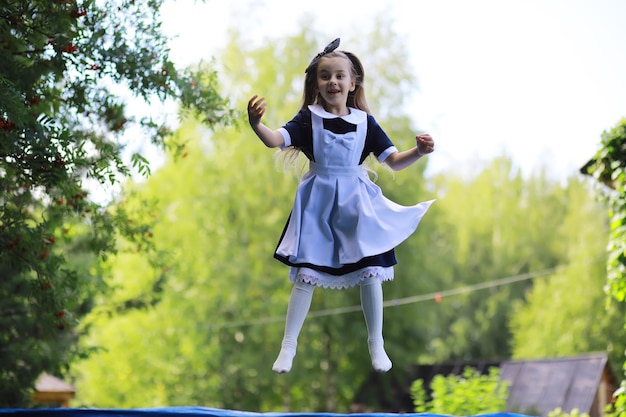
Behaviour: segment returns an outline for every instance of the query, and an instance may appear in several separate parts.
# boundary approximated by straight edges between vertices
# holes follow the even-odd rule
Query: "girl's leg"
[[[284,335],[281,346],[281,351],[272,368],[275,373],[286,373],[290,371],[293,359],[296,353],[297,342],[298,336],[310,307],[314,290],[314,286],[303,282],[296,282],[293,287],[288,307]]]
[[[383,299],[382,284],[380,280],[376,278],[371,277],[362,281],[360,286],[361,304],[365,319],[368,332],[368,345],[373,367],[377,372],[386,372],[391,369],[392,364],[384,349],[383,331]]]

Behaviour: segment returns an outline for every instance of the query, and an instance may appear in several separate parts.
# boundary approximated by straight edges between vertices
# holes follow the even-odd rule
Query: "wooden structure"
[[[558,407],[567,412],[576,409],[593,417],[603,416],[605,407],[610,403],[613,393],[617,387],[617,381],[609,366],[607,355],[603,353],[585,355],[573,357],[525,361],[509,361],[501,363],[501,379],[509,383],[509,396],[507,402],[507,411],[512,411],[535,415],[547,416],[549,412]]]
[[[44,405],[48,407],[55,407],[68,408],[71,400],[75,395],[75,388],[62,380],[46,373],[43,373],[37,380],[35,384],[35,390],[32,397],[34,403],[40,405]]]
[[[423,379],[426,392],[430,395],[430,384],[435,375],[460,375],[466,367],[472,367],[482,374],[487,374],[491,367],[499,367],[501,380],[508,382],[509,396],[507,400],[507,409],[501,411],[546,417],[549,412],[559,407],[566,412],[576,409],[593,417],[602,417],[604,408],[611,400],[613,393],[617,387],[617,381],[608,363],[608,356],[604,353],[593,353],[573,357],[533,360],[478,361],[458,361],[444,364],[416,365],[408,369],[392,369],[388,374],[372,373],[357,393],[350,412],[373,412],[414,413],[414,408],[409,386],[417,379]]]

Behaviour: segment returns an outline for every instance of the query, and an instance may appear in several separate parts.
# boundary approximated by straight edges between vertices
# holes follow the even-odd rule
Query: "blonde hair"
[[[364,111],[369,114],[371,114],[365,95],[364,88],[364,83],[365,75],[363,67],[359,59],[352,53],[345,51],[334,51],[323,55],[320,59],[339,57],[347,59],[350,63],[352,75],[355,80],[355,90],[348,94],[347,102],[347,106],[355,108]],[[317,88],[317,71],[319,64],[319,60],[306,74],[304,84],[304,89],[301,107],[303,109],[312,104],[322,104],[323,106],[324,101]]]

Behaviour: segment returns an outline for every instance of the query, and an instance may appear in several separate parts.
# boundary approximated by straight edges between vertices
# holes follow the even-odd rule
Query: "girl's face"
[[[347,115],[349,112],[347,108],[347,104],[348,94],[355,90],[355,80],[352,74],[352,68],[350,60],[343,57],[327,57],[320,60],[317,67],[317,89],[324,101],[324,106],[325,110],[331,113],[339,115]]]

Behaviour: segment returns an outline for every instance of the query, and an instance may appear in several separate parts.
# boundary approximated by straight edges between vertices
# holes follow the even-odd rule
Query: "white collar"
[[[339,116],[326,111],[320,104],[316,104],[314,105],[309,105],[308,107],[310,111],[320,117],[327,119],[341,118],[346,121],[353,124],[357,124],[361,123],[367,119],[367,113],[361,110],[354,108],[349,107],[350,113],[344,116]]]

